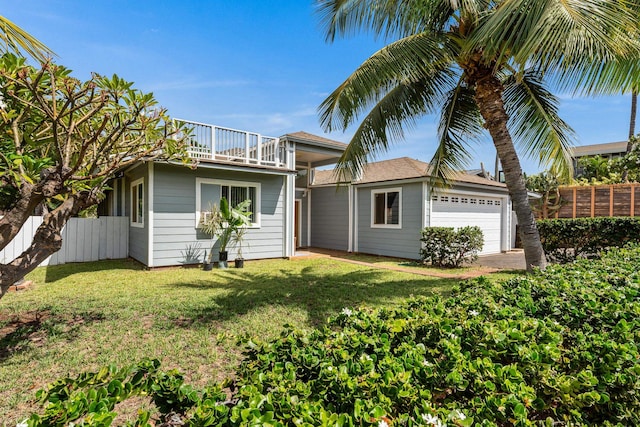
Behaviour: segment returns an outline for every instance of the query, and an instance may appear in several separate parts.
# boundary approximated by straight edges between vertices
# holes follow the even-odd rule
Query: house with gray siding
[[[513,245],[513,229],[510,198],[505,184],[467,173],[458,173],[448,188],[435,188],[430,186],[429,165],[418,160],[404,157],[367,164],[361,176],[351,182],[339,183],[333,170],[316,171],[307,197],[312,207],[310,214],[310,234],[304,236],[308,246],[414,259],[419,258],[420,246],[420,231],[426,226],[441,226],[458,227],[476,225],[482,229],[484,236],[483,254],[497,253],[510,250]]]
[[[427,226],[452,226],[479,225],[484,232],[485,244],[483,253],[494,253],[511,249],[511,205],[505,185],[482,177],[460,173],[448,189],[433,188],[429,185],[428,164],[414,159],[402,158],[368,164],[359,178],[347,183],[338,183],[332,170],[317,169],[337,163],[347,144],[303,132],[290,133],[278,138],[264,136],[256,133],[185,121],[191,128],[189,154],[192,164],[158,160],[143,161],[121,172],[111,184],[111,190],[99,209],[102,214],[129,217],[129,256],[150,267],[174,266],[202,262],[205,252],[213,251],[216,260],[218,249],[200,228],[203,215],[224,196],[233,205],[247,199],[251,199],[252,222],[245,237],[242,256],[247,259],[290,257],[300,247],[315,247],[416,259],[420,249],[420,230]],[[235,248],[229,247],[229,258],[235,259]]]
[[[111,190],[99,209],[102,214],[129,217],[129,256],[151,268],[195,263],[204,259],[204,251],[211,251],[212,241],[199,228],[203,214],[224,197],[233,205],[247,199],[251,200],[252,223],[245,237],[242,257],[250,259],[289,257],[308,235],[310,206],[305,199],[309,191],[310,178],[316,168],[335,163],[344,150],[345,144],[303,132],[288,134],[278,138],[264,136],[256,133],[185,121],[191,127],[192,135],[189,146],[189,157],[194,161],[188,168],[183,163],[157,160],[141,162],[121,172],[119,177],[111,183]],[[236,256],[232,246],[229,250],[230,260]],[[214,247],[214,260],[219,249]]]

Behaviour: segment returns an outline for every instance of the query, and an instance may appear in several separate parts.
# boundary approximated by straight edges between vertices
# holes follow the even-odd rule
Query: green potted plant
[[[227,268],[227,264],[228,256],[227,247],[231,240],[233,235],[239,230],[251,224],[251,213],[248,209],[252,200],[246,200],[233,207],[230,206],[226,198],[221,198],[219,209],[215,204],[211,210],[205,215],[201,223],[201,230],[219,243],[219,257],[218,268]],[[213,244],[209,256],[209,263],[211,263],[213,258]]]
[[[247,227],[239,227],[236,231],[232,238],[233,243],[237,248],[237,254],[235,260],[234,259],[235,264],[235,268],[244,268],[244,259],[242,253],[242,244],[243,246],[245,236],[248,230]]]

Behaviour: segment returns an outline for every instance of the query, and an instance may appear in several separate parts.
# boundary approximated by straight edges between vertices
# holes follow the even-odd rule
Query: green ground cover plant
[[[292,261],[280,260],[247,261],[244,269],[207,272],[190,268],[146,271],[134,262],[108,261],[39,268],[29,276],[35,285],[30,290],[7,294],[0,306],[0,425],[14,426],[36,408],[33,398],[36,390],[61,377],[77,375],[86,371],[100,371],[101,367],[112,364],[122,368],[147,357],[159,360],[163,371],[180,370],[186,382],[198,389],[233,376],[241,357],[241,349],[232,337],[249,333],[268,339],[278,337],[285,322],[303,331],[320,326],[344,307],[366,306],[377,307],[398,305],[412,295],[425,295],[448,292],[458,280],[427,277],[343,263],[325,257]],[[119,425],[128,418],[122,414],[113,425]]]
[[[416,298],[392,307],[354,309],[345,307],[322,328],[311,330],[289,326],[276,339],[242,338],[246,350],[234,380],[203,390],[192,389],[176,373],[152,373],[149,396],[176,420],[192,426],[288,425],[461,426],[586,426],[590,425],[619,426],[640,425],[640,272],[640,246],[609,251],[599,260],[582,260],[570,265],[555,265],[542,272],[498,282],[482,278],[459,284],[448,297],[434,296]],[[59,408],[61,400],[74,402],[90,395],[109,396],[109,383],[87,391],[80,399],[60,399],[60,382],[39,395]],[[137,425],[144,425],[149,415],[140,410]],[[29,425],[52,425],[41,423],[35,415]],[[223,396],[222,386],[228,386],[229,395]],[[68,380],[74,385],[86,378]]]

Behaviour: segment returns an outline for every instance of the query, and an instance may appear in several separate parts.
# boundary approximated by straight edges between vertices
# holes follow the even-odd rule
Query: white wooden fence
[[[62,248],[43,262],[40,266],[62,264],[72,262],[83,262],[110,259],[119,259],[128,257],[129,217],[101,217],[99,218],[71,218],[64,227],[62,234],[63,241]],[[31,243],[36,230],[42,222],[42,216],[32,216],[26,222],[19,233],[7,247],[0,251],[0,262],[6,263],[11,261],[21,254]]]

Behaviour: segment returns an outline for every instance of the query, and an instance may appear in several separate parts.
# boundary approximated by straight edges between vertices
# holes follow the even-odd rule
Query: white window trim
[[[144,210],[146,209],[145,196],[146,191],[144,184],[144,178],[141,178],[134,181],[130,184],[130,199],[131,203],[130,208],[130,226],[138,228],[144,228],[145,214]],[[133,209],[134,203],[137,207],[137,200],[134,200],[134,193],[133,188],[137,187],[142,184],[143,189],[142,210],[143,210],[142,217],[142,222],[134,221],[133,214]],[[138,193],[136,191],[136,196]]]
[[[392,188],[380,188],[371,190],[371,197],[370,224],[371,228],[402,229],[402,187],[394,187]],[[398,224],[375,224],[375,195],[383,193],[390,193],[391,192],[398,192],[399,194]]]
[[[196,187],[195,226],[197,229],[200,225],[200,219],[202,211],[200,209],[202,199],[201,190],[201,185],[204,184],[227,186],[252,187],[256,188],[255,212],[253,212],[255,221],[248,228],[253,229],[257,229],[261,228],[261,183],[257,182],[212,179],[208,178],[196,178]]]

